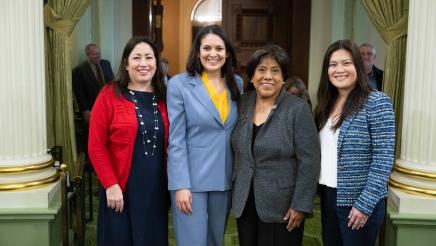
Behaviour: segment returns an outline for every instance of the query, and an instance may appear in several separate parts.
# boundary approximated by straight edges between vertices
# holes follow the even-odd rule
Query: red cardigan
[[[124,193],[129,175],[135,140],[138,129],[138,124],[133,102],[129,101],[121,95],[117,98],[114,93],[115,85],[107,85],[102,89],[97,98],[92,109],[89,129],[88,150],[90,159],[100,181],[105,189],[115,184],[119,184]],[[161,114],[165,128],[164,149],[166,163],[166,151],[168,142],[169,124],[165,102],[161,101],[157,106]]]

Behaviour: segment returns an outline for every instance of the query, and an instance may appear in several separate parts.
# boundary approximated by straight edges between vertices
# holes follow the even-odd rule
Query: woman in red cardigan
[[[165,160],[168,135],[168,121],[165,102],[165,89],[162,70],[159,60],[159,53],[153,42],[145,37],[133,37],[126,45],[124,49],[116,80],[103,88],[96,100],[91,112],[88,148],[90,158],[102,186],[100,190],[100,199],[97,230],[97,245],[167,245],[168,229],[167,210],[168,198]]]

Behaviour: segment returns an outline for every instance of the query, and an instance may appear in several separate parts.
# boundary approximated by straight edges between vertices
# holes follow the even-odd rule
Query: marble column
[[[0,202],[0,208],[39,207],[48,207],[53,196],[59,188],[57,171],[53,166],[53,159],[47,152],[46,122],[44,42],[43,2],[39,0],[2,0],[0,11],[0,31],[3,35],[0,41],[0,53],[2,57],[0,61],[0,74],[2,74],[0,96]]]
[[[409,13],[407,47],[405,81],[401,155],[395,163],[394,169],[389,182],[390,190],[390,198],[401,213],[426,213],[435,214],[436,208],[436,113],[435,109],[436,101],[436,65],[435,61],[436,53],[436,14],[436,0],[409,0]]]

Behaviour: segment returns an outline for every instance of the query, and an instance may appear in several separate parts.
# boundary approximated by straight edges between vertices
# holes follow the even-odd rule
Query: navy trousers
[[[375,207],[373,212],[367,221],[364,227],[357,230],[352,230],[348,225],[348,216],[352,207],[341,207],[337,206],[337,196],[336,189],[321,185],[320,184],[321,207],[322,237],[324,246],[368,246],[375,245],[377,234],[384,220],[386,199],[384,198],[379,201]]]

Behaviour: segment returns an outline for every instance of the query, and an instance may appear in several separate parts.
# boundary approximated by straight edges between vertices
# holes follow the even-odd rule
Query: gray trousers
[[[195,192],[192,192],[192,214],[188,215],[184,214],[176,207],[175,200],[175,191],[170,191],[171,197],[172,209],[173,225],[177,246],[224,246],[224,235],[231,204],[231,190],[228,191]]]

